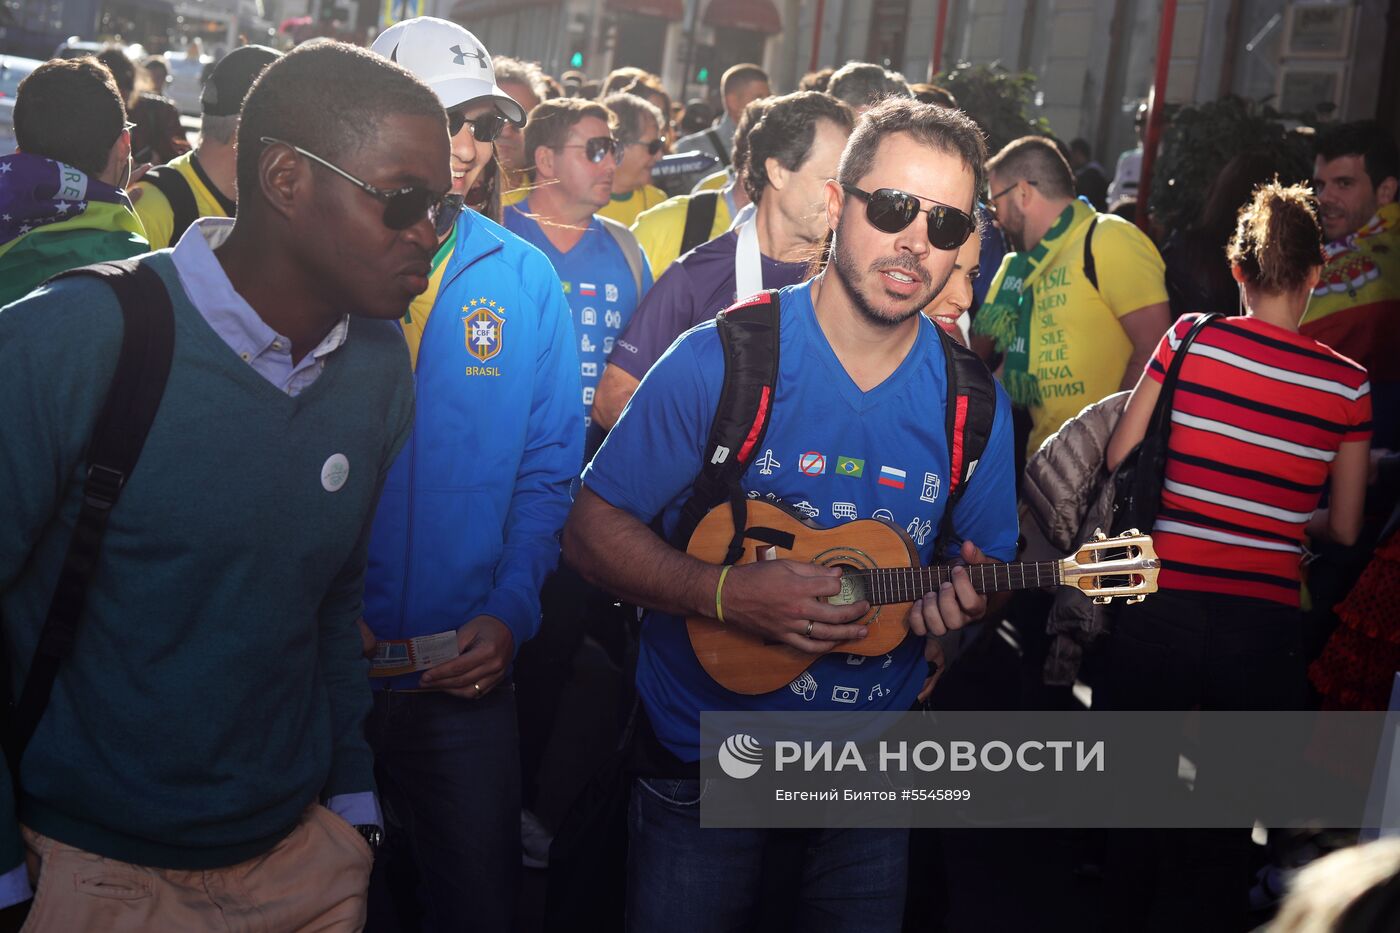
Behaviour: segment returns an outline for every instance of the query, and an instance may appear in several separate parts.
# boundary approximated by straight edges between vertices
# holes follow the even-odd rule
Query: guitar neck
[[[939,589],[943,583],[951,581],[953,567],[940,565],[928,567],[878,568],[871,570],[847,571],[845,575],[854,577],[864,584],[865,597],[873,606],[911,602]],[[1060,561],[1041,562],[990,563],[965,565],[974,589],[980,594],[1055,586],[1064,582]]]

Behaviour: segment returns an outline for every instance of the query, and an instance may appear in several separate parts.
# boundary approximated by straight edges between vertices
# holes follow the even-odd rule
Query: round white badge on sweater
[[[325,490],[332,493],[340,490],[348,480],[349,472],[349,465],[347,457],[339,452],[328,457],[321,470],[321,482]]]

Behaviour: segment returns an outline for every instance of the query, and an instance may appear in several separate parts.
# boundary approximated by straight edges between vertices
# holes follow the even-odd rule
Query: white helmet
[[[518,127],[527,120],[523,107],[496,85],[491,56],[472,33],[456,23],[433,17],[416,17],[398,23],[388,28],[372,43],[371,50],[405,67],[426,83],[437,95],[446,110],[480,98],[491,98],[502,115]]]

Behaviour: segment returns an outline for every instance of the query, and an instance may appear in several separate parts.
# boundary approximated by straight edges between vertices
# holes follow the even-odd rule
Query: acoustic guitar
[[[770,559],[789,559],[842,568],[841,592],[827,601],[837,606],[869,601],[870,611],[851,624],[865,625],[870,632],[864,639],[834,643],[833,651],[869,656],[890,653],[908,635],[907,614],[912,603],[951,579],[951,566],[922,566],[915,544],[904,530],[881,519],[858,519],[824,530],[778,504],[750,499],[744,549],[738,564]],[[1150,536],[1131,530],[1111,539],[1101,532],[1070,555],[1057,561],[976,564],[966,567],[975,590],[985,593],[1065,585],[1074,587],[1098,604],[1120,597],[1134,604],[1157,590],[1158,563]],[[692,617],[687,620],[690,642],[703,668],[715,681],[735,693],[756,695],[784,688],[820,657],[760,637],[710,618]],[[733,511],[727,503],[708,512],[688,542],[687,554],[710,563],[722,564],[734,534]]]

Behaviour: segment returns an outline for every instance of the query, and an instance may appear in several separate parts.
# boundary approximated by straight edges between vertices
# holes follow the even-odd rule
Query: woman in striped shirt
[[[1103,675],[1094,692],[1094,707],[1121,710],[1261,710],[1302,708],[1306,697],[1299,590],[1304,537],[1353,544],[1360,530],[1369,459],[1371,407],[1366,369],[1297,331],[1322,268],[1321,235],[1308,187],[1261,185],[1242,211],[1226,252],[1246,310],[1243,316],[1214,321],[1199,333],[1182,364],[1173,400],[1164,486],[1152,534],[1162,565],[1158,593],[1118,613],[1104,652]],[[1178,928],[1226,929],[1244,913],[1248,883],[1248,834],[1220,831],[1156,846],[1190,854],[1145,870],[1172,889],[1154,907],[1187,911]],[[1108,466],[1113,469],[1144,436],[1173,356],[1198,315],[1186,315],[1165,334],[1133,393],[1108,448]],[[1206,759],[1199,773],[1218,787],[1242,778],[1210,768]],[[1324,488],[1329,489],[1329,509],[1317,509]],[[1152,903],[1151,893],[1139,892],[1138,906]],[[1122,865],[1143,864],[1129,855]]]
[[[1284,187],[1275,182],[1261,186],[1241,214],[1227,253],[1247,314],[1215,322],[1199,334],[1182,366],[1174,398],[1164,488],[1152,537],[1162,561],[1161,591],[1124,618],[1146,638],[1161,626],[1190,628],[1207,641],[1247,642],[1263,653],[1245,666],[1263,676],[1279,705],[1294,706],[1304,682],[1298,647],[1300,566],[1305,536],[1352,544],[1359,533],[1369,459],[1370,397],[1365,369],[1316,341],[1298,334],[1298,325],[1322,269],[1321,240],[1309,189],[1303,186]],[[1168,331],[1138,383],[1107,451],[1113,468],[1143,437],[1173,355],[1197,316],[1188,314]],[[1196,695],[1193,702],[1217,708],[1275,708],[1269,696],[1242,693],[1246,683],[1216,684],[1207,676],[1200,690],[1234,697]],[[1330,485],[1330,508],[1317,510],[1320,494]],[[1172,679],[1191,680],[1179,669]]]

